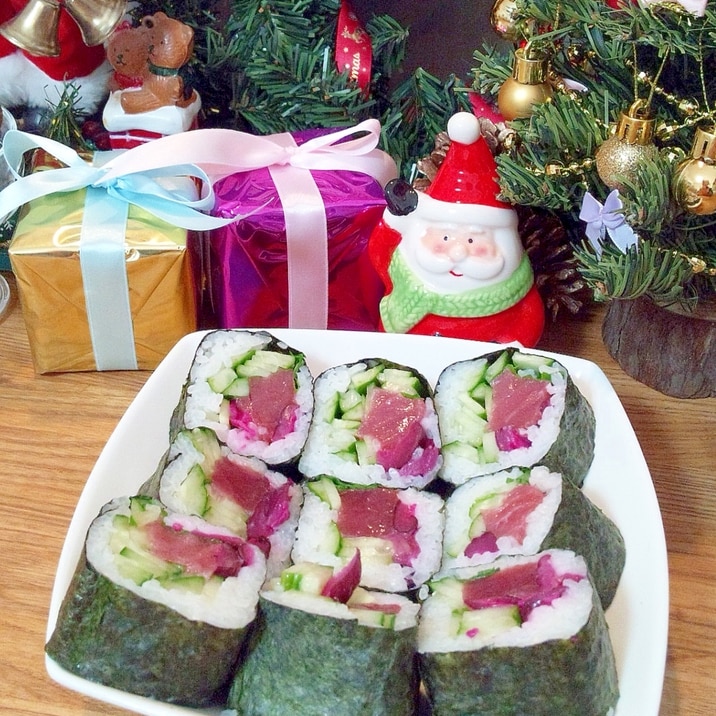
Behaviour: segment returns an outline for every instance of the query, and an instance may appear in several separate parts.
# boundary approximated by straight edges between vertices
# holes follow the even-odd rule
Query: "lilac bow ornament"
[[[619,195],[619,191],[615,189],[608,196],[603,205],[588,192],[584,196],[579,218],[587,224],[585,233],[596,253],[598,258],[601,257],[604,240],[607,235],[616,246],[625,254],[629,247],[637,244],[637,236],[632,229],[626,222],[622,213],[623,205]]]

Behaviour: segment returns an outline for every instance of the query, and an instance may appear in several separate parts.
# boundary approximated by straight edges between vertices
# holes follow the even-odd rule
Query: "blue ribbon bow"
[[[201,213],[213,209],[215,198],[211,181],[206,172],[195,164],[180,163],[175,165],[133,171],[125,169],[118,175],[113,166],[123,154],[118,154],[99,166],[86,161],[72,148],[50,139],[11,129],[3,138],[3,154],[16,180],[0,192],[0,217],[8,215],[21,206],[40,197],[59,192],[67,192],[90,187],[103,190],[112,198],[137,206],[172,225],[198,231],[221,227],[241,217],[230,219],[214,217]],[[18,173],[25,152],[38,148],[43,149],[68,166],[23,176]],[[202,181],[203,193],[196,199],[188,197],[186,191],[170,187],[166,180],[177,177],[191,177]]]

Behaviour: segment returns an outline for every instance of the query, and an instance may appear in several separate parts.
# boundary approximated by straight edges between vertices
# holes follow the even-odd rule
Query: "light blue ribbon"
[[[93,187],[88,187],[83,212],[83,218],[80,235],[80,263],[87,316],[96,367],[98,371],[137,369],[137,364],[124,248],[128,203],[110,197],[106,191]]]

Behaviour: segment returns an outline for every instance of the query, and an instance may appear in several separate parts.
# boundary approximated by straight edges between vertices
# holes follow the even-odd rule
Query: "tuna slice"
[[[521,377],[506,369],[492,381],[492,405],[488,421],[488,428],[498,434],[503,431],[506,437],[510,434],[505,429],[515,431],[523,430],[538,423],[544,410],[550,402],[550,394],[548,390],[549,382],[527,376]],[[524,445],[514,445],[519,448]]]
[[[421,423],[425,415],[425,406],[422,398],[409,398],[393,391],[381,388],[374,388],[368,396],[365,416],[357,433],[358,437],[374,439],[379,445],[375,460],[386,469],[403,467],[411,458],[425,436]]]
[[[469,558],[477,554],[498,552],[497,539],[501,537],[511,537],[519,543],[524,541],[527,529],[527,518],[542,502],[545,494],[538,488],[529,484],[520,484],[505,494],[500,504],[492,508],[486,509],[480,512],[485,525],[485,531],[471,540],[463,552]]]
[[[248,512],[253,512],[261,501],[272,489],[271,483],[261,472],[242,462],[235,462],[226,457],[222,457],[215,462],[211,477],[211,487],[217,494],[230,499]]]
[[[160,520],[146,524],[144,528],[148,537],[152,554],[167,561],[180,565],[190,574],[206,577],[217,576],[225,577],[236,576],[240,570],[248,561],[245,552],[245,543],[238,538],[227,539],[216,536],[209,536],[174,528],[166,525]]]
[[[563,583],[567,579],[582,579],[577,575],[558,575],[553,566],[549,555],[544,555],[538,560],[501,569],[481,578],[469,580],[463,584],[463,601],[471,609],[478,609],[492,606],[511,604],[518,605],[523,620],[527,619],[531,610],[543,604],[550,604],[567,590]]]
[[[337,526],[340,533],[346,537],[376,537],[389,540],[393,546],[394,562],[405,565],[410,564],[418,555],[420,550],[416,538],[418,523],[414,513],[414,506],[406,504],[400,500],[398,491],[390,488],[374,487],[369,489],[347,489],[341,491],[341,506],[338,513]]]
[[[295,422],[296,411],[294,374],[292,369],[279,369],[267,377],[253,376],[249,378],[249,394],[232,400],[230,406],[230,422],[232,426],[245,430],[254,438],[267,441],[279,439],[290,433]]]
[[[496,538],[504,536],[511,536],[520,543],[525,539],[527,526],[526,522],[527,518],[541,503],[544,498],[544,493],[538,488],[530,484],[520,484],[506,494],[500,505],[484,510],[481,514],[485,523],[486,531],[494,534]]]

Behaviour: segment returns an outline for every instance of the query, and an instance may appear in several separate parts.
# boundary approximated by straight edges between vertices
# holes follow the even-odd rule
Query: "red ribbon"
[[[336,66],[339,72],[348,71],[349,79],[356,82],[360,88],[367,92],[370,86],[372,57],[372,47],[370,38],[350,6],[347,0],[341,0],[337,26],[335,57]]]

